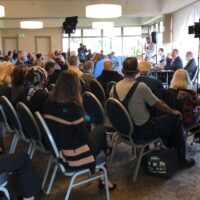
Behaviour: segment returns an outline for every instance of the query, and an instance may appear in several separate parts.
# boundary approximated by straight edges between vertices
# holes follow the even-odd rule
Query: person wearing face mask
[[[195,60],[193,56],[193,53],[191,51],[187,51],[186,54],[186,60],[188,61],[185,66],[184,69],[187,70],[190,77],[190,79],[192,79],[197,67]]]

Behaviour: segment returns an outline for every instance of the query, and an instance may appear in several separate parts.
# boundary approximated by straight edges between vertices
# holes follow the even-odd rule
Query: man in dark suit
[[[154,94],[156,94],[158,90],[163,88],[162,82],[157,79],[149,75],[149,74],[151,67],[151,63],[147,61],[143,61],[139,63],[138,69],[140,74],[136,79],[138,82],[143,82],[151,89]]]
[[[164,68],[168,70],[172,70],[177,71],[175,70],[179,69],[183,68],[183,63],[181,58],[180,58],[178,49],[173,49],[171,55],[173,59],[169,67]]]
[[[195,60],[193,57],[193,53],[191,51],[187,51],[186,54],[186,58],[188,61],[184,68],[186,70],[187,70],[191,80],[192,80],[192,79],[197,67]]]

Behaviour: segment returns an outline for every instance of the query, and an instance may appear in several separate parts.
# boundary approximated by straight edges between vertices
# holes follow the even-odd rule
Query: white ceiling
[[[196,1],[197,0],[108,0],[110,1],[104,0],[1,0],[0,4],[4,5],[6,14],[5,18],[2,18],[3,23],[3,27],[9,28],[16,25],[16,20],[25,19],[40,19],[45,21],[47,25],[52,26],[56,25],[56,22],[60,24],[63,19],[68,16],[79,16],[80,20],[79,26],[85,25],[86,22],[87,26],[91,20],[89,19],[85,19],[85,6],[90,4],[101,3],[114,3],[122,5],[122,11],[123,15],[122,18],[116,19],[115,20],[122,23],[126,20],[129,24],[131,21],[136,24],[140,24],[145,22],[154,17],[173,12]],[[51,21],[54,24],[49,25]]]

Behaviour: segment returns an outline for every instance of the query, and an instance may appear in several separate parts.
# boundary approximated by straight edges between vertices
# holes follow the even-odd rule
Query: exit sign
[[[26,35],[22,32],[21,32],[18,34],[19,38],[24,38],[25,36]]]

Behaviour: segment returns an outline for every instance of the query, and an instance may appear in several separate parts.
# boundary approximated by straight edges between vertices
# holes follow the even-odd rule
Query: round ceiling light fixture
[[[43,22],[41,21],[21,21],[20,24],[20,28],[25,29],[42,29],[43,27]]]
[[[95,5],[90,5],[86,6],[86,17],[91,18],[112,18],[121,17],[122,15],[122,7],[121,5],[113,4],[93,4]]]

